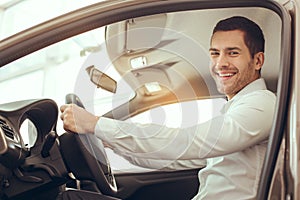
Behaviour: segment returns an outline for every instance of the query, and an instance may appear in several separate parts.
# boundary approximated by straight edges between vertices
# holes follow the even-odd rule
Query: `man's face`
[[[244,41],[244,33],[239,30],[234,30],[232,31],[219,31],[214,33],[212,37],[211,44],[210,52],[211,62],[210,70],[211,74],[215,81],[219,92],[223,93],[230,99],[249,83],[260,77],[259,70],[262,66],[264,60],[264,56],[262,52],[258,53],[252,58],[250,54],[249,50]]]

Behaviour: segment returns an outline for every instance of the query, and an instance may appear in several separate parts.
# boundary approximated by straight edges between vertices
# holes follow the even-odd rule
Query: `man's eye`
[[[239,52],[235,51],[230,51],[229,54],[231,56],[235,56],[239,55]]]
[[[219,52],[213,51],[211,51],[210,54],[212,56],[218,56],[219,54]]]

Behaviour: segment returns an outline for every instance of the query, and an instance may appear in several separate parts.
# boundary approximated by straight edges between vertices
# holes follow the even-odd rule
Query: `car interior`
[[[11,90],[12,85],[20,83],[14,92],[19,94],[13,99],[8,98],[0,101],[0,175],[2,187],[0,191],[0,199],[55,199],[58,193],[66,189],[80,189],[98,192],[128,200],[149,199],[190,199],[197,193],[199,185],[197,174],[205,164],[191,169],[167,169],[173,161],[152,168],[145,166],[129,169],[118,169],[123,162],[114,160],[114,153],[104,147],[99,139],[67,132],[63,130],[59,117],[59,106],[65,103],[75,103],[96,114],[115,119],[137,121],[142,124],[150,118],[150,122],[166,124],[169,105],[177,105],[182,114],[178,122],[174,119],[176,126],[188,126],[213,117],[225,102],[225,97],[218,92],[209,71],[209,48],[212,29],[219,20],[235,15],[245,16],[257,22],[264,32],[266,41],[265,56],[265,63],[262,69],[262,76],[265,80],[269,89],[277,93],[279,76],[281,68],[282,20],[277,13],[267,8],[246,6],[234,8],[215,8],[159,13],[122,20],[72,36],[21,58],[0,68],[0,91]],[[33,74],[36,78],[33,88],[28,88],[22,76]],[[208,111],[202,112],[201,104],[210,101]],[[101,32],[104,40],[97,38]],[[24,94],[24,89],[33,91]],[[200,115],[205,115],[203,120]]]

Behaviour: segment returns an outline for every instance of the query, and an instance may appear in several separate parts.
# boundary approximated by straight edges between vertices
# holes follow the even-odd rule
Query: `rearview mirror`
[[[97,69],[96,69],[94,65],[87,67],[86,70],[89,75],[91,82],[95,84],[98,87],[96,88],[101,88],[110,92],[115,93],[116,93],[117,83],[116,81],[106,74],[102,72]]]

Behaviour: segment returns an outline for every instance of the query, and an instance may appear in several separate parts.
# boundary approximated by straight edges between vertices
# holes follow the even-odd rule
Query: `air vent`
[[[13,140],[14,140],[14,132],[12,128],[8,125],[6,121],[0,119],[0,126],[5,134],[6,136],[7,137]]]

